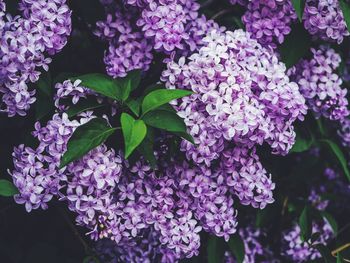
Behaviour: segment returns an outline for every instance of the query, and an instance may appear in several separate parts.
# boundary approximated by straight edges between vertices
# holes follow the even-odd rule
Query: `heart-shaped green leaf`
[[[121,118],[121,125],[124,138],[125,148],[125,158],[128,158],[131,154],[141,143],[145,137],[147,132],[147,128],[143,120],[135,120],[133,117],[126,113],[122,113]]]

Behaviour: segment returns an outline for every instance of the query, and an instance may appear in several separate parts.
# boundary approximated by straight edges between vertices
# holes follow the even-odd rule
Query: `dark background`
[[[90,254],[94,244],[84,235],[85,230],[74,225],[74,215],[68,211],[65,203],[54,200],[50,202],[48,210],[37,210],[27,213],[23,205],[17,205],[12,198],[0,197],[0,263],[71,263],[82,262]],[[238,207],[240,223],[249,214],[252,220],[256,220],[269,229],[267,240],[276,252],[280,250],[280,239],[281,231],[290,225],[293,218],[284,212],[284,203],[286,196],[301,198],[306,198],[309,192],[310,185],[319,184],[326,179],[320,176],[326,164],[331,163],[336,163],[327,150],[323,150],[320,157],[316,159],[301,155],[302,162],[296,160],[295,155],[284,157],[273,156],[260,148],[263,163],[267,170],[273,174],[273,180],[276,184],[275,197],[277,202],[262,211],[246,207]],[[73,11],[72,20],[73,31],[66,46],[60,53],[53,57],[53,61],[50,66],[50,73],[53,79],[63,73],[81,73],[104,72],[103,54],[107,46],[92,34],[96,21],[104,19],[104,10],[97,0],[71,0],[67,2]],[[53,101],[47,98],[41,99],[39,90],[37,95],[38,101],[34,104],[26,117],[19,117],[9,118],[4,114],[0,114],[0,178],[11,179],[7,171],[12,169],[12,160],[11,155],[14,147],[22,143],[29,145],[35,143],[30,135],[35,122],[38,118],[38,113],[45,103],[45,113],[40,120],[43,124],[50,118],[50,114],[53,110]],[[234,9],[224,1],[216,1],[208,9],[202,10],[209,17],[216,16],[219,23],[231,29],[238,27],[239,23],[237,19],[244,11],[236,7]],[[337,217],[339,228],[345,227],[344,231],[330,244],[333,248],[350,241],[350,230],[346,228],[349,223],[350,211],[347,197],[338,196],[337,205],[330,208],[333,214]],[[206,241],[208,237],[205,233],[202,239],[201,256],[191,260],[191,262],[204,262],[206,253]],[[148,79],[158,80],[162,65],[154,64]],[[17,1],[6,0],[7,8],[10,13],[16,14]],[[316,123],[310,118],[308,122],[312,129],[316,129]],[[348,49],[346,44],[343,49]]]

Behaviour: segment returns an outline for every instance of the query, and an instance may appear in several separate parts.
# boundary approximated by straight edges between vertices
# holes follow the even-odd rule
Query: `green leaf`
[[[100,263],[100,261],[97,257],[93,256],[88,256],[83,259],[83,263],[92,263],[92,262],[96,263]]]
[[[17,188],[13,185],[13,183],[7,180],[1,179],[0,182],[0,196],[9,197],[10,197],[18,193],[18,192]]]
[[[340,253],[337,253],[337,259],[336,263],[343,263],[344,262],[342,257]]]
[[[165,85],[162,83],[158,83],[156,84],[152,84],[146,87],[143,91],[143,97],[145,97],[145,96],[153,91],[161,89],[166,89]]]
[[[347,26],[348,31],[350,32],[350,4],[348,3],[344,0],[339,0],[340,7],[342,11],[344,18],[345,21]]]
[[[156,161],[157,163],[154,153],[154,136],[153,129],[148,127],[146,136],[145,138],[139,146],[138,148],[139,152],[143,155],[153,168],[157,167],[156,166]]]
[[[99,118],[95,118],[80,126],[76,129],[71,137],[68,142],[67,150],[61,159],[60,169],[61,168],[74,161],[80,158],[90,151],[98,146],[104,142],[116,129],[111,127],[104,119]]]
[[[41,119],[50,113],[54,111],[53,92],[52,88],[51,77],[49,73],[42,74],[40,78],[36,83],[37,90],[36,91],[35,113],[35,117],[37,121]]]
[[[52,85],[51,75],[48,73],[44,73],[46,74],[42,74],[38,81],[36,82],[37,86],[37,90],[41,91],[44,94],[48,97],[52,97],[52,93],[53,93],[52,89]]]
[[[72,81],[76,81],[74,80],[79,79],[82,81],[81,85],[90,89],[98,93],[115,100],[121,100],[122,98],[122,93],[120,89],[120,87],[114,79],[106,75],[98,73],[91,73],[93,74],[88,74],[76,77],[73,78]]]
[[[143,115],[150,111],[154,110],[160,106],[165,104],[173,100],[177,99],[193,94],[193,92],[185,90],[179,90],[175,89],[171,90],[165,89],[160,89],[151,92],[144,97],[142,104],[142,113]]]
[[[123,84],[121,88],[121,97],[122,101],[126,101],[129,97],[131,91],[132,83],[131,85],[131,80],[129,79],[127,80]]]
[[[345,156],[344,155],[344,154],[338,145],[332,141],[327,139],[323,139],[319,141],[327,145],[335,156],[336,156],[339,162],[342,167],[344,172],[350,182],[350,173]]]
[[[137,116],[139,116],[140,111],[141,101],[137,99],[138,100],[133,99],[129,99],[125,102],[129,109]]]
[[[126,77],[122,78],[117,78],[113,80],[115,84],[119,87],[120,93],[118,96],[118,98],[125,102],[129,97],[130,93],[138,87],[140,83],[141,77],[141,71],[139,70],[133,70],[128,73]]]
[[[224,244],[221,243],[223,243],[222,240],[215,236],[210,236],[210,237],[207,244],[207,251],[208,263],[214,263],[223,262],[225,250],[224,249]]]
[[[242,263],[244,260],[245,254],[245,250],[244,243],[242,240],[242,239],[239,234],[234,234],[236,235],[231,236],[229,242],[228,240],[228,245],[231,251],[235,257],[238,263]]]
[[[298,16],[300,22],[302,21],[302,17],[304,12],[305,4],[305,0],[292,0],[292,3],[295,10]]]
[[[332,228],[334,235],[337,235],[338,231],[338,226],[337,222],[334,217],[330,214],[324,211],[322,213],[323,218],[329,223]]]
[[[315,246],[318,251],[319,251],[323,258],[325,263],[332,263],[333,261],[333,259],[331,253],[328,248],[324,245],[320,244],[318,244]]]
[[[188,139],[192,142],[193,142],[193,138],[186,132],[187,127],[186,126],[183,119],[180,117],[174,112],[169,111],[165,109],[166,110],[159,110],[159,109],[150,112],[143,116],[143,118],[142,118],[147,125],[157,128],[165,130],[169,132],[172,132],[186,139]]]
[[[305,206],[299,218],[299,224],[301,231],[301,238],[304,242],[308,240],[311,236],[312,230],[312,222],[310,218],[310,214],[308,206]]]
[[[322,136],[326,136],[327,135],[327,131],[323,123],[322,118],[318,118],[317,120],[316,118],[316,123],[319,131]]]
[[[307,31],[305,30],[301,24],[296,24],[292,29],[291,33],[286,37],[284,43],[279,47],[279,51],[282,60],[285,64],[287,68],[289,68],[296,64],[310,49],[311,45],[311,38]],[[297,39],[299,41],[294,41]]]
[[[104,104],[99,103],[95,100],[83,100],[78,103],[69,107],[69,108],[66,112],[69,118],[70,118],[82,112],[90,110],[99,108],[104,106]]]
[[[121,125],[124,138],[125,148],[125,158],[128,158],[131,154],[141,143],[144,139],[146,135],[147,131],[147,128],[143,120],[135,120],[133,117],[126,113],[122,113],[121,118]]]
[[[314,142],[314,140],[312,137],[308,138],[301,137],[300,133],[298,131],[296,134],[296,140],[291,150],[290,149],[290,153],[298,153],[306,151],[310,149]]]
[[[138,88],[139,85],[141,80],[141,70],[135,70],[128,72],[126,79],[130,80],[131,91],[132,91]]]

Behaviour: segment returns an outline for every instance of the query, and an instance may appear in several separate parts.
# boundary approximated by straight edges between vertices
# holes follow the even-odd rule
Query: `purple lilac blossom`
[[[328,169],[327,167],[324,171],[324,176],[329,180],[333,180],[337,178],[339,178],[339,174],[333,169],[328,167]]]
[[[323,40],[335,42],[339,44],[343,41],[344,37],[349,36],[349,32],[346,25],[342,12],[340,8],[338,0],[306,0],[305,7],[303,16],[304,26],[308,31],[312,35],[316,36]]]
[[[43,128],[38,121],[35,125],[35,130],[33,134],[40,142],[39,146],[35,149],[21,145],[15,148],[13,153],[14,163],[14,169],[11,173],[15,186],[19,189],[19,194],[15,195],[15,201],[20,204],[25,204],[26,209],[29,213],[33,209],[41,208],[46,209],[47,205],[54,195],[58,195],[61,187],[61,182],[65,177],[63,170],[58,169],[60,158],[65,150],[68,139],[76,127],[81,123],[87,121],[83,117],[81,122],[69,120],[66,114],[61,115],[55,114],[52,119]]]
[[[321,194],[325,192],[325,186],[322,186],[322,185],[317,188],[318,189],[312,188],[308,198],[308,200],[311,204],[313,206],[318,210],[320,211],[324,211],[327,207],[329,204],[329,200],[324,200],[321,195]]]
[[[299,85],[301,93],[306,99],[309,109],[312,110],[316,117],[318,118],[322,116],[331,120],[342,120],[349,115],[348,107],[348,101],[346,97],[347,90],[341,88],[342,82],[341,78],[337,75],[335,70],[339,65],[341,61],[340,57],[333,49],[322,46],[318,49],[311,48],[311,50],[313,57],[309,60],[304,59],[291,69],[289,70],[289,74],[293,80],[295,80]]]
[[[135,12],[123,12],[122,6],[116,6],[112,13],[108,13],[107,16],[106,21],[101,21],[97,22],[97,29],[95,33],[99,37],[108,41],[109,43],[109,47],[105,54],[104,60],[106,67],[107,74],[113,77],[125,77],[128,71],[136,69],[142,69],[143,71],[147,71],[153,59],[152,48],[151,42],[147,40],[137,27],[132,26],[133,19],[132,18],[135,14]]]
[[[106,8],[107,16],[106,20],[97,22],[97,29],[95,34],[101,38],[109,42],[109,47],[104,59],[106,66],[107,73],[114,77],[124,77],[129,70],[137,69],[148,70],[153,59],[155,51],[162,53],[166,56],[185,55],[199,49],[202,44],[202,38],[213,29],[224,31],[225,30],[212,20],[207,20],[203,14],[200,18],[197,11],[199,7],[196,1],[178,0],[133,0],[131,1],[124,1],[124,5],[113,2],[106,3]]]
[[[233,195],[237,196],[242,204],[262,209],[268,204],[273,203],[272,191],[275,186],[268,174],[260,162],[256,152],[256,147],[264,142],[270,144],[275,154],[286,154],[294,143],[295,135],[292,124],[297,118],[302,120],[306,110],[305,101],[299,92],[297,85],[289,80],[285,72],[285,66],[268,50],[264,48],[242,30],[224,33],[214,30],[202,40],[206,45],[189,57],[187,64],[185,57],[181,57],[178,62],[169,61],[167,70],[163,72],[162,79],[170,89],[175,88],[192,89],[196,94],[182,99],[176,106],[179,115],[184,119],[189,131],[196,143],[196,147],[184,140],[181,145],[181,149],[186,155],[189,160],[193,160],[198,165],[205,164],[221,176]]]
[[[51,59],[45,57],[46,53],[52,55],[60,51],[67,42],[67,38],[71,31],[71,12],[63,0],[54,1],[50,0],[43,0],[37,1],[27,0],[23,0],[20,4],[19,8],[23,15],[13,17],[9,15],[4,16],[5,6],[1,1],[0,22],[1,29],[0,34],[0,92],[3,93],[2,100],[4,104],[2,107],[2,111],[7,113],[11,117],[17,114],[24,116],[35,99],[34,95],[35,91],[28,88],[27,84],[30,82],[34,83],[39,79],[40,73],[39,69],[47,70]]]
[[[242,6],[246,6],[248,3],[252,1],[253,0],[229,0],[230,4],[234,5],[238,4]]]
[[[283,234],[283,241],[285,248],[283,255],[288,258],[298,263],[303,262],[307,262],[321,257],[321,255],[317,249],[313,247],[307,242],[303,242],[301,239],[301,231],[299,225],[295,225],[291,230],[287,231]],[[333,237],[333,232],[331,227],[329,223],[325,220],[322,221],[324,222],[314,223],[313,222],[312,233],[320,233],[319,237],[314,243],[326,245],[328,240]]]
[[[262,237],[267,235],[261,230],[252,228],[251,226],[239,229],[239,234],[241,238],[244,243],[245,253],[243,263],[275,263],[280,262],[273,257],[273,253],[269,248],[262,245]],[[229,252],[225,252],[225,263],[238,263],[234,256]]]
[[[184,141],[181,149],[186,152],[187,157],[198,163],[204,163],[209,166],[212,161],[218,159],[231,140],[237,145],[252,148],[265,142],[271,145],[274,154],[286,154],[294,143],[295,137],[292,124],[297,118],[302,120],[306,110],[305,101],[299,92],[297,84],[289,81],[285,72],[286,68],[270,51],[262,47],[246,33],[241,30],[223,33],[214,30],[202,41],[207,44],[187,59],[183,56],[177,62],[171,61],[162,75],[162,79],[168,88],[180,88],[193,90],[195,94],[182,100],[177,106],[178,114],[183,118],[198,147]]]
[[[311,239],[304,243],[301,238],[301,231],[299,225],[295,224],[291,229],[284,232],[282,240],[283,248],[282,256],[283,255],[288,258],[294,262],[309,262],[310,260],[314,260],[321,257],[321,255],[317,249],[312,245],[317,244],[327,245],[327,243],[334,235],[332,228],[328,221],[324,219],[319,220],[321,221],[312,221],[312,234],[319,233],[318,239],[311,241]],[[325,190],[323,186],[320,186],[318,190],[312,189],[310,194],[308,200],[313,207],[320,211],[324,211],[327,207],[330,201],[326,200],[322,200],[320,194]]]
[[[87,112],[79,115],[80,120],[69,120],[66,114],[54,114],[53,119],[43,126],[36,122],[33,134],[39,141],[39,145],[36,150],[22,145],[14,150],[14,169],[11,173],[15,184],[18,188],[19,194],[15,196],[16,202],[25,204],[27,212],[40,207],[46,209],[48,203],[54,196],[68,203],[69,209],[76,213],[76,223],[88,229],[88,233],[93,240],[109,239],[120,244],[141,241],[149,231],[155,231],[160,243],[159,247],[168,253],[167,257],[179,259],[185,257],[191,257],[199,253],[200,239],[199,233],[202,229],[228,240],[230,235],[235,233],[237,224],[237,211],[233,208],[234,201],[228,185],[219,171],[212,171],[206,167],[190,167],[187,162],[174,162],[170,165],[153,170],[143,159],[131,166],[121,155],[102,145],[91,151],[82,158],[58,170],[60,159],[67,147],[67,143],[75,128],[92,118],[92,114]],[[56,104],[59,112],[62,105],[60,99],[70,97],[74,100],[82,99],[87,93],[85,88],[79,86],[79,80],[74,83],[67,81],[55,87],[60,95],[56,95]],[[63,92],[63,87],[67,87],[67,93]],[[159,178],[158,173],[163,173]]]
[[[339,127],[337,132],[339,136],[343,146],[348,147],[350,147],[350,119],[346,118],[340,122]]]
[[[110,240],[106,239],[98,241],[95,246],[94,250],[98,256],[99,259],[105,263],[128,262],[142,263],[147,262],[173,263],[178,261],[172,250],[167,248],[160,245],[159,239],[159,235],[155,230],[151,230],[146,232],[142,238],[134,241],[129,242],[125,242],[117,244]],[[90,263],[94,263],[93,261]]]
[[[64,101],[63,100],[67,98],[71,98],[71,103],[74,105],[78,103],[80,99],[85,98],[89,95],[99,96],[96,93],[89,89],[81,86],[81,80],[76,80],[73,82],[69,80],[67,80],[62,83],[57,83],[55,87],[57,91],[56,92],[54,96],[54,102],[55,106],[59,112],[63,112],[68,109],[68,106],[64,105]]]
[[[266,205],[274,202],[273,193],[275,186],[271,179],[271,175],[269,175],[260,162],[254,148],[250,150],[245,148],[235,147],[233,149],[222,152],[222,155],[220,160],[221,166],[218,170],[218,172],[225,180],[232,194],[237,196],[241,204],[246,205],[250,205],[256,208],[264,209]]]
[[[278,44],[283,43],[285,36],[291,32],[291,24],[297,20],[297,16],[290,0],[251,0],[247,6],[247,10],[243,16],[242,19],[247,31],[251,34],[252,38],[256,39],[260,44],[266,47],[276,48]]]

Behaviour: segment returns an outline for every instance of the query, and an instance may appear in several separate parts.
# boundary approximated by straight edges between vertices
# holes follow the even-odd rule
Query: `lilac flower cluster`
[[[349,36],[349,32],[346,26],[342,11],[341,11],[338,0],[307,0],[305,4],[304,15],[303,13],[304,26],[308,31],[312,35],[316,36],[323,40],[335,42],[339,44],[343,41],[344,37]]]
[[[284,234],[283,240],[285,244],[286,248],[284,255],[289,258],[295,262],[309,262],[310,260],[314,260],[321,257],[321,255],[317,249],[313,247],[307,242],[303,242],[301,239],[301,231],[299,225],[295,225],[292,229]],[[312,234],[317,233],[322,233],[319,237],[314,243],[326,245],[328,240],[333,236],[333,231],[331,227],[325,219],[323,222],[317,223],[313,223]]]
[[[81,86],[81,80],[76,80],[73,82],[69,80],[67,80],[62,83],[57,83],[55,87],[56,91],[57,90],[54,96],[54,100],[55,106],[59,112],[63,112],[68,109],[68,106],[64,104],[65,100],[67,99],[71,99],[70,103],[74,105],[77,104],[80,100],[80,99],[84,98],[86,99],[88,95],[98,96],[96,93],[89,89]]]
[[[204,163],[209,166],[213,160],[217,160],[225,149],[234,143],[250,149],[267,142],[276,154],[286,154],[294,143],[295,135],[292,124],[297,118],[302,119],[306,111],[305,101],[299,92],[297,85],[289,80],[285,72],[285,66],[268,50],[262,47],[246,33],[241,30],[223,33],[214,30],[202,40],[207,44],[188,58],[188,64],[183,56],[178,62],[168,62],[168,68],[162,73],[162,78],[168,88],[181,88],[193,90],[195,94],[189,97],[184,98],[177,107],[178,114],[185,119],[186,124],[198,147],[186,142],[182,142],[182,150],[186,152],[187,157],[199,164]]]
[[[114,77],[124,77],[129,70],[137,69],[148,70],[153,59],[154,51],[163,53],[168,55],[177,50],[183,54],[196,50],[201,43],[202,37],[213,28],[217,29],[221,28],[216,23],[211,20],[207,21],[204,16],[199,17],[198,12],[199,5],[193,0],[189,1],[185,0],[143,0],[137,1],[131,0],[125,0],[124,3],[117,4],[117,2],[110,1],[106,2],[107,19],[97,23],[96,35],[105,39],[109,42],[109,48],[105,55],[104,61],[106,65],[107,73]]]
[[[318,49],[311,48],[311,50],[313,57],[309,60],[304,59],[292,69],[289,72],[292,79],[298,82],[301,92],[306,99],[308,106],[314,113],[317,118],[322,116],[331,120],[341,120],[348,116],[349,112],[347,108],[348,104],[348,101],[346,97],[347,90],[341,88],[342,80],[335,72],[341,61],[340,57],[333,49],[322,46]]]
[[[231,4],[240,4],[247,7],[247,12],[243,15],[242,20],[246,27],[246,30],[251,33],[253,38],[257,39],[259,43],[267,47],[275,48],[284,41],[285,36],[291,32],[291,25],[297,20],[297,16],[290,0],[263,0],[265,1],[255,0],[248,1],[240,0],[230,0]],[[335,0],[306,0],[303,16],[303,21],[305,29],[312,35],[326,41],[341,43],[345,37],[349,35],[343,15],[339,5],[339,1]]]
[[[279,44],[283,43],[285,36],[291,32],[291,25],[297,18],[297,16],[290,0],[269,0],[265,1],[253,0],[248,3],[246,13],[243,15],[242,20],[245,25],[246,29],[251,35],[255,39],[262,45],[266,47],[276,48],[278,43]]]
[[[321,255],[318,250],[313,245],[318,244],[326,245],[329,240],[333,237],[334,233],[332,228],[330,224],[325,218],[321,220],[312,222],[312,234],[319,233],[318,239],[311,241],[311,239],[304,243],[301,238],[301,231],[300,226],[296,224],[289,230],[285,231],[282,242],[284,247],[283,255],[288,258],[296,262],[309,262],[310,260],[314,260],[321,257]],[[312,189],[308,199],[311,205],[320,211],[324,211],[328,205],[329,201],[327,200],[322,200],[320,196],[320,191],[324,190],[322,186],[319,190]]]
[[[147,233],[154,232],[160,243],[157,249],[168,251],[169,256],[176,258],[189,257],[198,254],[200,243],[199,232],[203,229],[218,236],[223,236],[227,241],[231,234],[235,233],[237,224],[236,216],[237,212],[233,207],[233,197],[221,173],[212,171],[205,167],[190,167],[188,163],[174,161],[173,165],[161,167],[154,171],[142,159],[132,166],[118,154],[102,145],[91,151],[81,159],[70,164],[66,168],[58,169],[60,158],[66,149],[67,143],[75,128],[93,118],[91,112],[80,113],[80,120],[69,120],[66,114],[55,114],[45,127],[36,122],[33,134],[39,141],[39,146],[35,149],[21,145],[14,150],[14,169],[11,173],[15,184],[19,191],[15,198],[16,202],[26,205],[27,212],[40,207],[46,209],[49,201],[55,196],[62,200],[67,201],[69,209],[77,214],[76,223],[89,229],[89,234],[94,240],[108,238],[126,247],[135,242],[146,238]],[[81,99],[85,95],[87,90],[79,85],[79,80],[74,83],[67,81],[56,85],[59,95],[56,95],[56,105],[59,112],[63,105],[60,99],[72,97],[75,101]],[[63,87],[68,87],[65,94]]]
[[[11,174],[15,185],[21,193],[15,196],[16,203],[25,204],[26,209],[29,213],[33,209],[41,208],[46,209],[47,205],[54,195],[58,195],[60,187],[60,181],[64,179],[64,175],[63,170],[58,170],[60,158],[66,149],[66,144],[74,129],[81,124],[77,121],[70,121],[66,114],[61,115],[55,114],[45,127],[42,127],[38,121],[35,125],[35,130],[33,134],[40,142],[39,146],[35,149],[21,145],[15,148],[13,153],[14,163],[14,169]]]
[[[159,235],[154,231],[150,231],[147,233],[145,233],[143,238],[128,243],[126,242],[119,244],[107,239],[101,240],[96,243],[94,250],[100,260],[105,263],[126,262],[133,262],[137,263],[150,262],[155,262],[170,263],[177,262],[177,259],[171,249],[166,248],[161,246],[159,242]],[[95,263],[93,261],[88,263]]]
[[[239,229],[239,234],[241,238],[244,243],[245,252],[245,256],[243,262],[244,263],[253,263],[257,262],[264,263],[276,263],[280,261],[274,259],[272,251],[267,247],[263,246],[261,241],[262,237],[267,235],[261,230],[254,229],[250,226]],[[225,263],[235,263],[237,262],[234,256],[232,256],[230,252],[225,252]]]
[[[13,17],[9,15],[5,15],[5,4],[0,0],[0,8],[1,6],[0,16],[0,92],[3,93],[2,100],[4,104],[2,111],[7,113],[11,117],[17,114],[24,116],[32,103],[35,101],[34,95],[35,91],[29,90],[28,83],[38,81],[40,74],[40,69],[48,70],[48,65],[52,60],[45,57],[46,53],[52,55],[60,51],[67,42],[67,38],[71,31],[71,12],[65,2],[65,0],[42,0],[38,1],[28,0],[22,0],[19,7],[23,17],[17,16]]]

